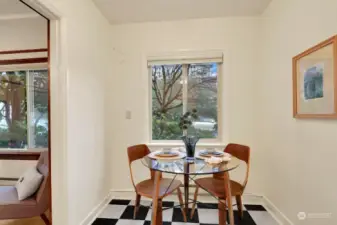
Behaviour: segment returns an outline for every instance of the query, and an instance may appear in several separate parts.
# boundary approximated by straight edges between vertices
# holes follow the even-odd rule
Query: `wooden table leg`
[[[227,223],[227,217],[226,204],[225,200],[219,199],[218,203],[218,207],[219,221],[219,225],[226,225]]]
[[[152,201],[153,199],[152,208],[152,221],[151,225],[162,225],[162,215],[161,217],[162,209],[161,200],[157,197],[159,196],[160,184],[161,173],[160,171],[156,171],[155,174],[154,189],[153,196]]]
[[[184,172],[185,170],[184,179],[184,191],[185,207],[185,212],[187,219],[188,217],[189,200],[189,174],[188,176],[189,172],[189,163],[186,161],[184,164]]]
[[[234,225],[234,219],[232,203],[231,188],[230,183],[230,179],[229,174],[230,173],[226,172],[224,174],[224,181],[226,196],[228,209],[229,219],[229,223],[230,225]]]
[[[184,192],[185,206],[184,208],[185,212],[187,218],[188,216],[189,200],[189,175],[185,174],[184,177]]]
[[[157,225],[162,225],[163,223],[162,218],[163,220],[162,215],[162,199],[158,199],[157,214]]]

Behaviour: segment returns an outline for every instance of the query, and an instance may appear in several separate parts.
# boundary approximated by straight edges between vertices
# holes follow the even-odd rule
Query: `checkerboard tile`
[[[133,219],[134,201],[122,199],[113,199],[110,203],[97,218],[92,225],[151,225],[151,216],[152,212],[151,207],[151,201],[146,201],[142,200],[136,219]],[[163,204],[163,208],[176,206],[176,208],[163,210],[163,225],[218,225],[218,211],[217,209],[218,205],[213,203],[198,203],[193,219],[189,218],[187,223],[183,222],[183,217],[178,202],[164,201]],[[262,205],[252,205],[244,204],[244,214],[243,219],[240,219],[236,206],[234,208],[234,215],[235,225],[278,225],[278,224]]]

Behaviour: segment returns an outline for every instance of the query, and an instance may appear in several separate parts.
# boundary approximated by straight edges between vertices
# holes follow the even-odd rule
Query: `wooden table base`
[[[159,194],[160,184],[161,173],[163,173],[159,171],[155,171],[155,182],[154,184],[155,186],[153,194],[152,215],[152,220],[151,225],[162,225],[162,199],[158,198]],[[234,217],[233,212],[232,201],[229,172],[224,172],[224,185],[225,191],[227,196],[226,197],[228,209],[229,219],[230,225],[234,225]],[[184,193],[185,201],[184,205],[185,205],[184,209],[186,214],[186,217],[189,218],[188,214],[189,198],[189,175],[185,173],[184,178]],[[226,215],[222,215],[218,217],[222,220],[226,220]],[[225,202],[224,202],[221,207],[225,208]],[[220,208],[220,204],[219,202],[219,206]]]

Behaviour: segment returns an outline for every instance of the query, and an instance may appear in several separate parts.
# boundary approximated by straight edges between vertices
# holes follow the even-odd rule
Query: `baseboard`
[[[111,194],[117,198],[128,199],[134,199],[135,197],[135,193],[134,189],[111,189]],[[263,202],[263,197],[262,195],[247,193],[246,192],[243,196],[243,201],[247,204],[262,204]],[[208,193],[202,190],[199,190],[199,196],[203,197],[206,197],[206,201],[207,203],[207,198],[209,195]],[[191,187],[190,190],[190,196],[192,197],[194,194],[194,187]],[[209,200],[211,202],[216,202],[216,200],[215,199],[210,197]],[[175,198],[175,196],[172,197]],[[205,202],[205,198],[204,199]]]
[[[294,223],[281,212],[268,198],[261,194],[245,193],[243,196],[243,202],[246,204],[258,204],[263,205],[266,209],[277,222],[281,225],[294,225]],[[117,198],[132,199],[134,199],[135,195],[134,190],[132,189],[111,189],[111,194]],[[209,194],[207,193],[200,192],[199,195],[202,196],[206,196]],[[193,195],[194,191],[192,187],[189,194]],[[210,197],[210,201],[214,201],[214,199]]]
[[[277,208],[275,204],[270,201],[266,196],[263,196],[263,200],[262,204],[273,217],[280,225],[294,225],[294,223],[288,218],[285,215],[279,208]]]
[[[112,192],[110,191],[106,197],[96,206],[94,208],[80,224],[81,225],[91,225],[94,221],[104,209],[110,202],[114,197]]]

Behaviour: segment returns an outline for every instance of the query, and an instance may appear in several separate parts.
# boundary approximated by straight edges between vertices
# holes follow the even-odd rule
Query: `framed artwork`
[[[309,49],[293,58],[293,114],[294,118],[337,118],[337,35]]]

